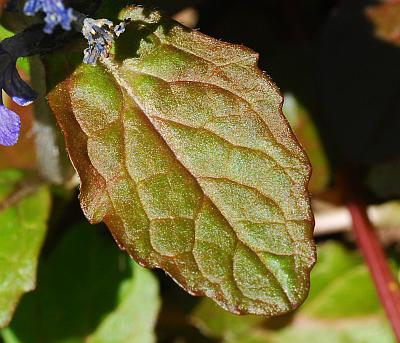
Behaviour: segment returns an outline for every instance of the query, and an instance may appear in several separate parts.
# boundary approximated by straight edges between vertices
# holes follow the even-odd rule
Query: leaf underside
[[[117,242],[137,261],[147,267],[164,269],[176,282],[192,295],[206,295],[231,312],[276,315],[297,307],[305,298],[309,285],[309,273],[315,259],[315,250],[312,238],[313,221],[307,188],[310,172],[308,159],[298,144],[281,112],[282,99],[276,87],[256,66],[258,55],[244,47],[224,43],[183,27],[155,12],[148,12],[139,7],[130,7],[121,12],[121,19],[131,18],[132,22],[117,43],[115,56],[104,61],[96,67],[80,65],[67,79],[56,86],[49,95],[49,101],[64,134],[71,159],[81,178],[81,205],[87,218],[93,223],[104,221],[110,228]]]

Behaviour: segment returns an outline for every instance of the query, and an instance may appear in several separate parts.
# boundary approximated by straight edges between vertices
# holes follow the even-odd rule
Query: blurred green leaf
[[[322,191],[327,187],[330,177],[329,163],[317,130],[306,108],[301,105],[296,97],[291,93],[285,93],[284,96],[283,112],[288,120],[296,136],[309,156],[313,170],[309,185],[310,191],[315,194]]]
[[[315,322],[294,324],[293,326],[276,333],[261,331],[250,332],[243,336],[225,340],[224,343],[286,343],[290,342],[301,343],[397,343],[392,335],[390,326],[386,323],[382,323],[382,320],[377,320],[373,318],[371,319],[345,322],[338,324],[327,322]]]
[[[155,342],[153,330],[159,306],[157,282],[150,272],[134,264],[127,255],[116,248],[108,234],[85,224],[69,231],[51,254],[41,263],[39,275],[38,289],[23,299],[10,326],[3,331],[3,337],[6,343],[54,343],[61,342],[78,343],[90,341],[94,343],[107,342]]]
[[[358,254],[349,251],[337,243],[329,242],[320,246],[318,250],[318,261],[311,275],[311,289],[309,297],[296,313],[273,319],[266,318],[262,321],[256,317],[238,317],[223,311],[207,300],[202,301],[192,314],[192,322],[204,333],[212,337],[222,338],[224,342],[235,343],[285,343],[290,342],[303,343],[396,343],[389,325],[385,319],[380,304],[367,269]]]
[[[357,266],[359,266],[361,262],[361,258],[357,255],[348,251],[340,244],[333,242],[328,242],[318,248],[318,261],[312,273],[312,288],[307,299],[307,303],[311,302],[318,296],[336,280],[338,279],[338,276],[348,272]]]
[[[17,304],[23,294],[34,289],[36,281],[37,260],[45,237],[50,208],[50,195],[47,187],[39,184],[37,180],[32,179],[20,170],[1,170],[0,175],[0,328],[8,325]]]
[[[88,338],[87,342],[92,343],[150,343],[156,341],[154,329],[160,304],[158,296],[158,286],[157,281],[151,272],[141,267],[132,261],[133,269],[133,277],[125,282],[121,285],[119,300],[117,308],[103,319],[101,323],[94,333]]]
[[[106,221],[116,239],[136,260],[149,267],[161,267],[191,294],[207,295],[232,312],[275,315],[296,308],[304,299],[308,291],[309,273],[315,258],[312,230],[312,217],[307,187],[310,171],[309,161],[289,129],[280,110],[282,99],[275,86],[256,66],[257,54],[243,47],[227,44],[187,29],[155,12],[146,11],[139,7],[131,7],[122,12],[121,19],[133,19],[116,43],[116,55],[96,67],[81,65],[49,94],[50,104],[64,133],[69,153],[81,179],[81,206],[90,222]]]
[[[265,321],[265,317],[252,315],[242,316],[236,316],[219,307],[213,302],[207,299],[203,299],[195,309],[191,317],[193,324],[209,337],[235,337],[243,333],[247,333],[259,324]]]
[[[312,278],[313,285],[311,289],[310,296],[301,309],[301,313],[308,316],[320,319],[335,319],[355,317],[371,315],[378,313],[381,307],[377,294],[366,265],[360,264],[360,260],[358,256],[352,253],[347,252],[339,245],[332,243],[324,245],[319,254],[320,263],[316,265]]]

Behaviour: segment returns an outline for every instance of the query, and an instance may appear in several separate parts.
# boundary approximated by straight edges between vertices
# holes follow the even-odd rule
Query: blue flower
[[[16,144],[19,136],[21,123],[20,118],[17,114],[12,111],[8,109],[3,105],[0,105],[0,145],[11,146]]]
[[[26,106],[33,102],[37,98],[37,93],[31,89],[29,85],[22,80],[16,68],[16,58],[6,49],[0,44],[0,91],[4,90],[13,100],[13,101],[22,106]],[[0,96],[0,145],[10,146],[16,144],[19,136],[21,123],[18,115],[4,106],[2,96]]]
[[[123,22],[115,26],[112,22],[106,19],[100,19],[96,20],[91,18],[86,18],[83,23],[82,32],[84,36],[88,41],[89,46],[84,52],[84,57],[83,62],[87,64],[95,65],[98,59],[107,58],[114,42],[115,38],[125,31],[125,23]]]
[[[27,15],[32,16],[41,11],[42,11],[46,14],[45,19],[46,24],[44,30],[45,33],[51,34],[56,26],[59,24],[63,29],[68,31],[71,30],[71,22],[75,19],[72,8],[65,8],[62,0],[27,0],[24,7],[24,13]]]

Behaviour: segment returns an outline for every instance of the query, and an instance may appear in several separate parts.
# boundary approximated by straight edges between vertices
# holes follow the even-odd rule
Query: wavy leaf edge
[[[73,75],[54,89],[49,95],[50,103],[65,137],[70,157],[81,179],[81,205],[87,218],[93,223],[105,221],[121,249],[126,249],[129,254],[143,266],[153,268],[162,268],[183,288],[191,294],[197,296],[206,295],[216,301],[219,305],[233,313],[242,314],[250,313],[264,315],[273,315],[286,313],[296,308],[305,300],[309,286],[309,273],[315,262],[315,246],[312,240],[312,235],[314,220],[310,206],[309,194],[307,188],[311,173],[311,167],[304,151],[298,143],[291,129],[282,113],[282,105],[283,101],[278,89],[271,81],[257,66],[258,54],[247,48],[240,46],[221,42],[203,35],[196,31],[190,31],[175,22],[169,34],[192,35],[187,39],[194,37],[200,41],[214,44],[219,49],[245,55],[236,61],[230,61],[226,66],[238,63],[245,63],[246,70],[254,73],[257,80],[262,86],[269,89],[271,93],[263,95],[272,98],[267,100],[278,105],[273,114],[275,120],[272,124],[276,130],[270,128],[271,123],[264,123],[269,129],[272,137],[283,150],[290,150],[289,155],[296,153],[296,162],[300,167],[302,184],[296,184],[301,195],[297,201],[301,202],[303,207],[302,220],[292,221],[293,226],[292,230],[301,240],[297,241],[290,237],[298,252],[305,261],[299,261],[302,268],[296,276],[301,279],[291,290],[287,290],[277,281],[281,291],[280,297],[286,297],[286,303],[269,303],[263,298],[272,299],[264,290],[260,301],[258,292],[251,290],[254,284],[266,282],[260,277],[265,271],[251,280],[250,284],[243,286],[247,294],[256,293],[256,299],[234,300],[234,291],[228,287],[206,279],[202,281],[206,286],[198,286],[196,282],[188,281],[179,269],[186,268],[161,258],[161,262],[150,261],[139,254],[138,249],[145,251],[146,247],[132,247],[132,240],[126,239],[130,234],[124,226],[124,220],[118,217],[117,210],[111,200],[105,196],[102,190],[107,189],[107,181],[104,181],[104,171],[99,172],[92,160],[96,148],[86,146],[91,152],[79,151],[74,144],[88,143],[92,128],[81,124],[85,120],[80,117],[72,124],[70,119],[76,117],[77,109],[77,92],[76,81],[83,67],[78,68]],[[122,89],[121,93],[127,92],[134,100],[132,106],[141,111],[147,121],[151,121],[145,107],[138,100],[138,92],[133,93],[125,78],[120,76],[120,68],[127,68],[130,62],[135,68],[135,63],[139,63],[145,53],[139,52],[139,58],[128,59],[119,64],[111,59],[106,59],[98,70],[108,78],[112,77],[111,83],[116,83]],[[160,23],[163,19],[159,12],[153,12],[144,16],[142,7],[130,6],[121,12],[121,19],[129,18],[134,22],[145,22],[144,26],[155,24],[157,33],[153,39],[159,39],[159,35],[164,35],[163,29]],[[241,273],[245,274],[247,266],[251,265],[251,258],[247,258],[248,250],[253,253],[246,245],[242,250]],[[167,142],[167,146],[175,156],[178,164],[183,165],[187,172],[197,181],[196,177],[174,150]],[[56,103],[55,99],[62,95],[65,96],[65,88],[69,97],[69,104]],[[167,141],[157,129],[153,127],[154,131],[161,135],[161,141]],[[289,221],[283,216],[287,233],[290,236],[286,225]],[[114,215],[109,215],[110,206],[114,208]],[[233,294],[232,299],[227,299],[229,291]],[[225,220],[226,219],[219,207],[215,205]],[[290,278],[283,273],[280,277],[284,279]],[[202,199],[199,210],[203,209],[204,204]],[[203,194],[207,197],[204,188],[200,185]],[[233,268],[233,281],[237,282]],[[71,132],[80,136],[72,138]],[[238,288],[245,299],[243,289]],[[278,258],[275,262],[275,266],[280,263]],[[234,259],[236,255],[232,255],[232,261],[235,265]],[[201,275],[203,273],[196,260]],[[210,205],[212,209],[214,204],[212,200]],[[238,244],[242,240],[237,236]],[[238,252],[236,245],[234,254]],[[241,280],[242,284],[249,281]],[[293,173],[297,170],[293,166]],[[267,271],[276,277],[273,272]],[[221,64],[216,68],[225,66]],[[254,188],[258,193],[263,193]],[[294,269],[299,269],[297,264]],[[220,290],[225,287],[225,292]],[[231,228],[233,232],[237,234],[235,230]],[[287,292],[293,292],[288,296]],[[211,55],[215,52],[210,50]],[[212,59],[208,62],[214,63]]]

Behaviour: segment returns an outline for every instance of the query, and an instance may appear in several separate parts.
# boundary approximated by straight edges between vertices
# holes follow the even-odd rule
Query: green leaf
[[[312,286],[307,301],[307,305],[311,302],[335,282],[335,280],[341,279],[337,277],[346,273],[351,274],[350,271],[359,266],[361,262],[361,258],[356,254],[350,252],[338,243],[331,241],[319,246],[318,251],[318,262],[312,272]]]
[[[154,329],[160,304],[158,297],[158,285],[156,279],[151,272],[141,267],[135,263],[131,262],[133,266],[133,277],[121,285],[120,298],[119,303],[116,309],[105,317],[93,335],[92,334],[86,342],[93,343],[150,343],[156,341]]]
[[[283,112],[288,120],[296,136],[297,137],[307,153],[310,159],[313,168],[313,172],[310,180],[309,187],[310,191],[314,194],[323,191],[328,185],[330,177],[329,163],[316,127],[311,119],[309,112],[307,110],[292,93],[285,93],[284,96],[285,99],[283,107]]]
[[[318,261],[311,274],[311,285],[310,296],[297,312],[277,318],[260,320],[256,317],[238,317],[222,311],[209,301],[202,301],[192,314],[192,322],[204,333],[209,336],[222,339],[226,342],[233,343],[284,343],[288,342],[309,343],[391,343],[395,342],[390,326],[386,321],[370,276],[359,255],[349,251],[337,243],[330,242],[320,246],[318,250]]]
[[[159,307],[158,288],[157,282],[150,272],[134,264],[129,258],[115,247],[107,233],[94,229],[87,224],[69,231],[55,249],[41,265],[37,290],[23,299],[10,326],[2,332],[5,343],[22,343],[39,342],[44,343],[71,342],[78,343],[89,342],[93,343],[108,342],[150,343],[155,342],[154,327]]]
[[[25,292],[29,292],[35,288],[37,263],[38,257],[45,237],[50,208],[50,195],[47,187],[40,184],[37,180],[31,179],[24,173],[18,170],[1,170],[0,175],[0,290],[0,328],[6,326],[10,321],[13,313],[20,299]]]
[[[251,329],[264,322],[265,318],[261,316],[248,315],[246,316],[237,316],[225,311],[219,307],[213,302],[208,299],[204,299],[195,309],[192,314],[191,319],[192,323],[208,336],[215,337],[235,337],[243,333],[247,334]]]
[[[320,266],[316,265],[315,272],[313,276],[315,280],[315,293],[314,290],[314,283],[310,296],[307,300],[302,309],[302,313],[308,316],[321,319],[337,319],[345,317],[349,318],[376,314],[381,308],[380,302],[366,265],[362,264],[353,265],[359,259],[346,251],[338,245],[330,244],[324,247],[323,251],[319,256],[322,260]],[[343,263],[346,258],[347,262]]]
[[[247,333],[247,335],[225,340],[224,343],[286,343],[290,342],[303,343],[397,343],[391,333],[391,329],[389,324],[375,319],[365,320],[350,322],[346,322],[338,324],[326,322],[303,323],[299,326],[295,325],[287,329],[283,330],[278,334],[273,334],[264,331]]]
[[[296,308],[308,294],[309,273],[315,259],[312,231],[313,223],[307,187],[310,171],[308,159],[298,144],[281,112],[282,99],[275,86],[256,66],[258,55],[244,47],[227,44],[187,29],[155,12],[143,12],[143,8],[131,7],[122,12],[121,19],[132,19],[127,31],[117,40],[116,55],[96,67],[81,65],[49,94],[50,103],[65,136],[69,154],[81,178],[81,204],[85,214],[92,223],[105,221],[120,245],[142,265],[162,268],[190,294],[208,296],[231,312],[276,315]],[[68,52],[57,61],[69,58]]]

